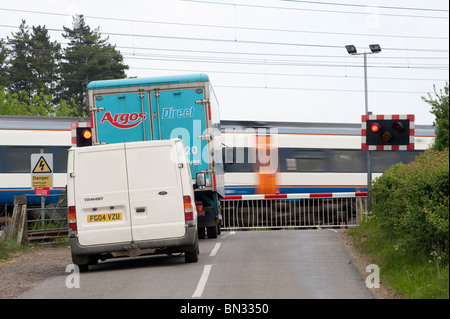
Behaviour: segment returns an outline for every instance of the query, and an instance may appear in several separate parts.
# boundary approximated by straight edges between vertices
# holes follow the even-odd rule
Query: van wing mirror
[[[206,186],[206,174],[201,172],[196,174],[196,184],[199,189],[204,189]]]

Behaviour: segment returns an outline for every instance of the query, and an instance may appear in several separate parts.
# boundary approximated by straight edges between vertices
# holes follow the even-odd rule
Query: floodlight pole
[[[369,213],[371,210],[371,200],[372,202],[371,195],[372,172],[372,157],[371,150],[368,150],[367,157],[367,208]],[[367,66],[367,52],[363,52],[364,64],[364,80],[365,102],[365,114],[369,116],[368,103],[368,87]]]
[[[367,65],[367,54],[379,53],[381,50],[380,46],[377,44],[375,45],[370,45],[371,52],[357,53],[356,47],[352,45],[350,46],[346,46],[347,52],[352,55],[363,55],[364,63],[364,81],[365,103],[365,114],[370,115],[368,108],[368,88]],[[371,209],[371,195],[370,190],[371,192],[372,174],[372,157],[371,150],[367,150],[367,155],[367,208],[370,213]]]
[[[365,114],[368,115],[369,115],[368,106],[368,87],[367,70],[367,52],[365,52],[363,53],[364,61],[364,77],[365,95]]]

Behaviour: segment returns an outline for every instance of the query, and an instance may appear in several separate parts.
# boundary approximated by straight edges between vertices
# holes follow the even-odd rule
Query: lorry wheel
[[[206,235],[205,231],[205,227],[199,227],[198,230],[198,238],[201,239],[205,239]]]
[[[190,263],[197,262],[198,260],[199,250],[198,239],[196,239],[195,242],[194,246],[193,244],[193,249],[188,251],[185,251],[185,261],[186,263]]]
[[[218,234],[218,225],[213,226],[207,227],[207,234],[208,238],[217,238]]]

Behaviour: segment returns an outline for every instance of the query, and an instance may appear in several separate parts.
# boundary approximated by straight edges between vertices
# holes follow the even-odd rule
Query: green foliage
[[[414,161],[406,165],[401,163],[395,165],[376,180],[372,188],[373,196],[372,214],[378,219],[381,231],[401,239],[402,246],[418,254],[427,254],[436,251],[448,259],[449,251],[449,156],[448,149],[441,152],[433,150],[428,150]]]
[[[77,113],[77,110],[75,102],[72,98],[69,102],[61,99],[58,104],[54,104],[51,94],[45,94],[43,90],[30,98],[25,90],[21,91],[20,94],[16,93],[8,93],[4,88],[0,88],[0,115],[14,115],[37,116],[64,116],[68,117],[73,116],[80,116],[82,115]]]
[[[85,93],[87,85],[90,81],[107,79],[126,78],[125,70],[129,67],[123,64],[123,58],[119,51],[113,46],[107,42],[108,38],[102,39],[101,35],[98,29],[93,30],[85,23],[83,15],[76,15],[73,20],[73,29],[64,27],[63,37],[69,40],[68,46],[65,50],[65,54],[62,63],[62,69],[61,73],[62,79],[62,97],[66,99],[73,97],[77,103],[79,108],[79,113],[88,113],[86,106],[86,98]]]
[[[83,16],[74,16],[73,30],[64,26],[63,36],[70,41],[65,51],[57,41],[52,42],[45,26],[34,26],[30,29],[23,19],[18,31],[7,37],[6,41],[0,39],[0,88],[4,88],[0,94],[0,115],[28,115],[51,116],[86,116],[88,112],[86,105],[86,86],[92,80],[122,78],[126,77],[125,71],[129,67],[123,64],[123,56],[114,46],[108,43],[108,38],[102,39],[98,29],[93,30],[85,24]]]
[[[438,94],[434,86],[434,92],[436,99],[435,99],[428,93],[428,98],[422,97],[423,100],[431,105],[432,107],[431,113],[435,116],[434,126],[436,127],[436,138],[434,143],[433,148],[437,150],[442,150],[449,147],[449,89],[447,82],[443,90],[441,89]]]
[[[27,92],[31,92],[31,79],[34,77],[30,63],[30,55],[29,53],[31,37],[28,27],[25,20],[22,21],[18,32],[12,34],[12,37],[7,36],[7,43],[9,47],[7,51],[9,57],[7,61],[6,73],[9,78],[8,89],[12,92],[19,93],[23,91]]]
[[[25,251],[29,249],[29,247],[27,246],[22,245],[16,241],[9,238],[0,238],[0,262],[1,262],[8,259],[11,255],[18,252]]]
[[[9,78],[6,71],[6,60],[7,56],[8,56],[5,42],[1,39],[0,40],[0,87],[5,86],[9,83]]]

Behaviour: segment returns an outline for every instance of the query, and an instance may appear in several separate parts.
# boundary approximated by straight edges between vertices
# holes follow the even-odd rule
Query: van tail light
[[[184,205],[185,220],[187,221],[191,221],[194,219],[193,212],[193,208],[190,196],[188,195],[183,197]]]
[[[68,211],[68,224],[69,230],[73,231],[77,231],[76,213],[76,211],[75,206],[69,206]]]

